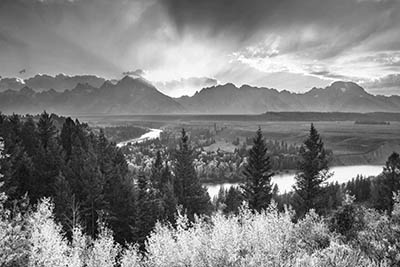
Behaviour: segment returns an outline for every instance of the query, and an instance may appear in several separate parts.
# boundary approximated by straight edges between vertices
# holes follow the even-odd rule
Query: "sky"
[[[39,73],[54,75],[61,73],[72,75],[81,74],[93,74],[110,79],[118,79],[128,73],[142,76],[152,82],[163,92],[172,96],[191,95],[202,87],[231,82],[239,86],[246,84],[296,92],[303,92],[313,87],[324,87],[336,80],[354,81],[365,87],[370,93],[387,95],[400,94],[400,0],[169,0],[0,0],[0,76],[27,78]],[[25,73],[18,73],[25,68]]]

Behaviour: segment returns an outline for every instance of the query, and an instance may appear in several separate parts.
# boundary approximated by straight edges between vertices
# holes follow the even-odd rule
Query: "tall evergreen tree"
[[[329,162],[328,157],[321,138],[318,132],[315,128],[313,124],[311,125],[308,137],[304,142],[300,150],[300,158],[298,166],[298,171],[295,177],[296,181],[294,188],[299,199],[298,208],[299,215],[303,215],[312,208],[318,210],[318,201],[322,194],[322,185],[330,176],[328,164]]]
[[[175,152],[175,166],[174,171],[175,175],[174,184],[174,191],[177,198],[177,203],[183,207],[187,214],[189,219],[193,220],[195,214],[205,214],[209,213],[211,205],[210,198],[207,192],[206,188],[204,188],[196,174],[193,164],[193,151],[190,147],[187,134],[183,128],[182,130],[182,135],[180,140],[179,147]]]
[[[271,169],[270,159],[267,153],[267,147],[260,128],[256,131],[256,135],[253,140],[253,147],[248,152],[249,156],[248,161],[244,169],[243,174],[245,181],[241,186],[244,198],[248,203],[250,208],[257,211],[264,209],[269,205],[272,195],[271,177],[274,175]]]
[[[37,129],[36,125],[32,117],[33,116],[28,116],[22,127],[21,132],[22,145],[23,145],[27,153],[30,157],[32,157],[36,155],[38,151],[39,143]]]
[[[162,161],[161,152],[158,150],[156,154],[156,157],[153,163],[151,170],[151,181],[153,186],[158,190],[162,189],[161,188],[161,179],[163,166]]]
[[[142,170],[138,177],[137,186],[138,187],[137,202],[136,218],[135,227],[135,236],[139,244],[143,245],[146,238],[154,226],[156,222],[157,218],[157,214],[154,190]]]
[[[65,152],[67,160],[68,159],[69,159],[71,155],[72,151],[72,143],[74,135],[75,128],[75,124],[73,120],[69,117],[67,117],[62,127],[60,135],[60,142]]]
[[[386,183],[385,183],[388,190],[388,195],[390,199],[388,210],[390,212],[392,212],[394,201],[393,194],[400,190],[400,157],[398,153],[394,152],[388,157],[388,161],[387,159],[383,172],[383,176],[384,175],[386,179]]]
[[[225,206],[224,212],[227,213],[233,213],[237,214],[239,211],[240,206],[241,206],[244,199],[243,198],[243,194],[242,194],[240,189],[232,186],[226,191],[225,202],[226,208]]]
[[[161,182],[161,194],[163,202],[163,212],[162,219],[170,222],[174,222],[176,210],[177,200],[175,196],[174,189],[173,178],[170,170],[168,164],[166,160],[165,165],[165,166],[162,170],[160,184]]]
[[[21,198],[24,194],[29,193],[31,200],[35,201],[41,196],[37,194],[35,189],[38,185],[37,177],[35,175],[32,170],[34,169],[33,164],[31,159],[23,149],[21,145],[17,144],[14,148],[8,159],[9,161],[8,167],[8,171],[4,173],[5,177],[5,182],[4,186],[7,194],[10,198],[15,199]]]
[[[38,135],[41,142],[42,146],[46,149],[50,140],[50,139],[54,138],[54,137],[57,132],[57,131],[49,114],[45,111],[40,115],[40,117],[37,125],[38,131]]]
[[[393,198],[393,194],[400,190],[400,158],[399,153],[393,152],[388,158],[384,167],[382,175],[377,178],[374,185],[372,195],[373,193],[373,206],[378,209],[388,211],[390,214],[392,211],[394,202]]]

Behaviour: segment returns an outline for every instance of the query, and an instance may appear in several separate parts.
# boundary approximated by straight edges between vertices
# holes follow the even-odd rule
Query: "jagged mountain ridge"
[[[335,82],[325,88],[313,88],[307,92],[299,94],[286,91],[279,91],[274,89],[254,87],[247,85],[237,87],[231,83],[205,88],[190,97],[186,96],[174,99],[160,92],[149,82],[142,78],[134,78],[127,76],[117,82],[104,81],[101,86],[95,86],[89,83],[79,83],[72,89],[68,89],[61,92],[51,89],[38,92],[26,85],[18,90],[6,90],[0,94],[0,111],[7,113],[37,113],[44,110],[67,114],[97,113],[102,114],[177,114],[181,113],[202,114],[259,114],[271,111],[278,112],[282,111],[345,112],[400,112],[400,96],[377,96],[367,93],[362,87],[352,82]]]
[[[110,114],[147,114],[176,113],[183,112],[184,108],[172,98],[159,92],[155,87],[143,79],[126,76],[115,84],[108,81],[98,88],[86,83],[86,84],[78,83],[74,89],[62,92],[58,92],[52,89],[40,92],[36,92],[27,86],[18,91],[12,90],[8,90],[0,94],[0,111],[7,113],[37,113],[46,110],[50,112],[56,112],[64,114],[80,114],[87,113]]]
[[[44,74],[38,74],[32,77],[26,79],[14,78],[0,78],[0,91],[5,91],[9,89],[14,90],[19,90],[27,86],[35,91],[40,91],[52,89],[62,92],[62,91],[76,87],[79,83],[88,84],[95,87],[99,87],[106,81],[104,78],[93,75],[81,75],[69,76],[61,73],[55,76],[52,76]]]
[[[313,88],[308,92],[300,94],[287,91],[278,91],[274,89],[254,87],[244,85],[239,88],[232,84],[228,84],[205,88],[191,97],[181,97],[176,100],[193,113],[243,114],[256,114],[271,111],[305,111],[328,112],[400,112],[400,96],[394,96],[389,97],[372,95],[368,93],[361,87],[355,83],[338,81],[325,88]]]

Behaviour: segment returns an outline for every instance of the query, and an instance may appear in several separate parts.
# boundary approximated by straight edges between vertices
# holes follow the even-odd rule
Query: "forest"
[[[394,151],[388,158],[381,175],[374,177],[358,177],[343,185],[328,183],[330,152],[324,146],[323,139],[312,123],[307,138],[299,148],[291,148],[266,141],[260,128],[246,143],[251,147],[242,152],[246,158],[240,171],[241,187],[219,192],[217,199],[211,200],[199,177],[196,167],[197,149],[183,128],[176,143],[165,150],[156,150],[146,170],[144,165],[133,172],[129,169],[124,151],[108,140],[103,130],[93,131],[86,123],[44,112],[38,116],[0,115],[0,266],[245,266],[400,266],[400,156]],[[278,155],[283,151],[296,151],[296,184],[291,192],[281,195],[270,181],[275,169],[273,155]]]

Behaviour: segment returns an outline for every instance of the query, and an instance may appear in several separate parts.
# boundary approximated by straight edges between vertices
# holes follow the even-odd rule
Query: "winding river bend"
[[[136,138],[125,141],[118,143],[117,142],[117,147],[121,147],[126,145],[129,143],[140,143],[149,140],[160,138],[160,135],[163,130],[159,129],[149,129],[150,131],[144,134],[138,138]]]
[[[343,166],[331,167],[329,171],[333,172],[333,176],[327,182],[338,182],[339,184],[344,183],[354,178],[358,175],[367,176],[375,176],[381,173],[383,169],[383,166],[377,165],[355,165],[351,166]],[[286,173],[282,174],[279,174],[272,177],[272,183],[277,184],[280,192],[281,193],[287,192],[292,190],[292,187],[295,183],[295,173]],[[220,184],[205,184],[209,193],[211,198],[217,195],[221,187],[227,189],[233,186],[238,186],[238,183],[224,183]]]

